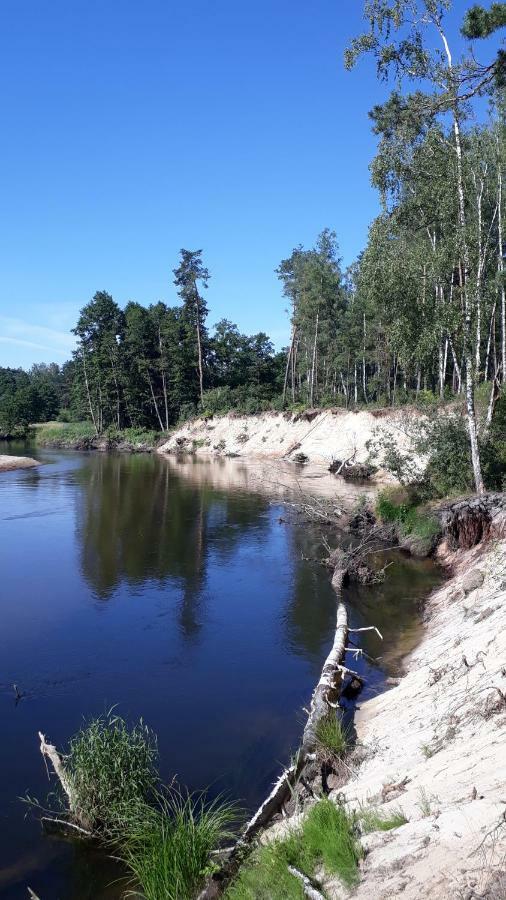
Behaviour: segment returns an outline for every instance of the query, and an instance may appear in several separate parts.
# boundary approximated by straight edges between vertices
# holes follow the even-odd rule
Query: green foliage
[[[117,446],[126,445],[134,449],[139,448],[151,448],[155,446],[160,439],[160,432],[139,427],[132,427],[119,430],[114,427],[110,427],[105,433],[105,436],[110,443]]]
[[[205,877],[213,868],[211,854],[223,840],[232,838],[232,829],[238,819],[238,808],[219,797],[208,804],[204,795],[189,795],[172,784],[168,789],[160,789],[157,768],[158,753],[156,737],[142,721],[131,727],[111,711],[107,714],[91,720],[70,740],[68,753],[64,758],[65,772],[73,794],[73,804],[79,822],[85,825],[123,861],[132,874],[132,894],[150,900],[186,900],[194,895]]]
[[[482,447],[482,456],[484,479],[488,488],[492,490],[506,490],[506,391],[504,387],[497,400],[491,425]]]
[[[379,831],[386,831],[393,830],[407,823],[408,820],[400,808],[387,812],[382,811],[376,808],[367,808],[360,811],[358,817],[361,827],[362,833],[369,833]]]
[[[428,457],[424,478],[429,496],[442,497],[471,491],[473,486],[473,478],[469,440],[464,418],[457,414],[455,415],[442,416],[432,420],[417,441],[417,450]]]
[[[469,39],[476,39],[489,37],[495,31],[506,26],[506,3],[502,2],[493,2],[488,10],[477,4],[470,8],[466,13],[462,29],[462,34]]]
[[[399,537],[404,538],[408,536],[413,536],[427,542],[430,552],[430,541],[440,533],[440,528],[438,519],[420,505],[420,497],[417,489],[395,488],[388,488],[378,494],[375,507],[377,516],[382,522],[396,525]]]
[[[120,856],[133,874],[132,892],[149,900],[185,900],[196,895],[203,879],[212,870],[211,854],[223,841],[232,837],[231,829],[237,818],[237,808],[218,799],[207,805],[204,796],[191,796],[173,787],[157,795],[155,804],[137,803],[123,804],[113,842],[119,846]]]
[[[70,741],[69,752],[65,760],[65,767],[75,795],[77,807],[90,828],[108,834],[116,829],[118,820],[124,810],[148,801],[153,796],[158,780],[156,765],[158,756],[156,740],[153,734],[142,721],[131,728],[118,716],[112,712],[89,721]]]
[[[316,871],[323,867],[326,873],[337,876],[350,888],[356,883],[358,876],[358,863],[363,854],[356,836],[356,821],[342,805],[336,805],[326,797],[316,803],[305,816],[300,830],[294,831],[284,840],[273,843],[255,852],[241,870],[238,877],[226,893],[227,900],[279,900],[285,897],[301,899],[304,895],[301,884],[289,874],[288,865],[293,866],[311,878],[315,876]]]
[[[92,422],[56,422],[37,427],[34,431],[36,443],[41,446],[65,449],[92,449],[105,442],[110,448],[121,447],[133,450],[145,450],[154,448],[159,441],[161,436],[160,432],[139,427],[127,428],[120,430],[111,425],[101,436],[98,436]]]
[[[347,730],[343,725],[342,720],[335,715],[335,713],[332,713],[317,722],[316,737],[320,748],[336,757],[342,756],[346,753],[348,746],[348,735]]]
[[[392,488],[387,488],[378,494],[375,506],[376,515],[385,523],[394,523],[403,522],[413,503],[406,489]]]

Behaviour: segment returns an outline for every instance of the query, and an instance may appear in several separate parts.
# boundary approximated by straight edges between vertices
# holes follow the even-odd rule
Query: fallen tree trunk
[[[319,681],[313,693],[309,714],[303,734],[300,756],[303,765],[308,753],[312,753],[317,747],[317,729],[321,720],[327,716],[330,708],[334,708],[337,704],[345,670],[342,663],[344,657],[348,630],[348,619],[345,604],[339,599],[337,610],[336,627],[333,645],[323,666]],[[331,582],[336,594],[340,595],[345,572],[341,569],[335,572]]]

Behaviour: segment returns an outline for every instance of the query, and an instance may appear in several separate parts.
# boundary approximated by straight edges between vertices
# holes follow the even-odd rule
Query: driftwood
[[[308,900],[325,900],[324,896],[316,889],[308,877],[293,866],[289,865],[288,870],[292,875],[300,881],[303,887],[304,895]]]
[[[269,795],[246,825],[239,840],[238,844],[234,848],[234,852],[241,845],[248,843],[257,831],[264,826],[281,807],[290,792],[290,789],[296,778],[298,766],[292,765],[284,770],[274,785]]]
[[[45,736],[40,731],[38,734],[40,741],[40,751],[44,758],[49,759],[52,765],[55,774],[60,782],[62,788],[67,797],[68,802],[69,814],[76,815],[76,809],[73,790],[70,782],[66,774],[62,759],[55,746],[51,744],[47,743]]]
[[[42,816],[41,821],[46,831],[56,833],[61,836],[64,835],[73,838],[77,837],[88,838],[93,838],[93,833],[89,830],[82,827],[68,820],[50,816]]]

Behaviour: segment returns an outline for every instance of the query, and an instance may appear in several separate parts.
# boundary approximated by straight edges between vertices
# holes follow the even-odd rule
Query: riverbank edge
[[[210,418],[196,418],[177,426],[157,448],[160,454],[189,453],[197,455],[276,459],[297,463],[302,459],[306,462],[327,466],[336,459],[360,465],[370,462],[370,443],[381,434],[400,450],[413,454],[412,442],[406,430],[406,419],[424,419],[425,413],[415,407],[403,407],[368,410],[347,410],[340,408],[306,410],[299,413],[271,411],[248,416],[230,413]],[[382,467],[380,457],[377,462],[380,467],[372,481],[395,481]]]
[[[447,569],[448,581],[428,597],[424,611],[425,634],[417,648],[404,660],[404,674],[396,686],[356,708],[357,747],[348,761],[353,774],[329,796],[358,814],[367,807],[386,817],[401,811],[407,823],[391,831],[376,831],[361,838],[365,853],[358,886],[351,892],[339,881],[322,877],[320,886],[328,900],[349,898],[384,900],[398,896],[411,900],[430,894],[435,900],[493,898],[504,895],[492,893],[503,878],[506,855],[506,819],[501,772],[506,754],[506,494],[493,494],[442,504],[438,511],[443,528],[435,557]],[[268,827],[261,836],[262,844],[281,839],[298,827],[314,800],[310,798],[304,809]]]

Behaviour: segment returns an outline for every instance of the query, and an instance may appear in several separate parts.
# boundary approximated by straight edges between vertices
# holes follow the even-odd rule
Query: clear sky
[[[181,247],[203,250],[212,278],[207,296],[211,324],[226,316],[246,332],[266,331],[280,347],[288,338],[288,319],[274,268],[299,243],[310,246],[324,226],[336,230],[345,265],[352,261],[365,243],[369,221],[378,211],[377,199],[369,184],[368,166],[376,148],[366,112],[386,95],[386,87],[377,83],[372,63],[364,62],[350,74],[343,69],[343,51],[350,38],[362,29],[362,0],[64,0],[3,0],[0,11],[0,112],[2,128],[0,147],[0,365],[29,365],[36,361],[65,361],[73,347],[70,331],[80,309],[98,289],[107,289],[122,306],[129,300],[177,302],[171,276]],[[459,19],[469,3],[456,1]]]

